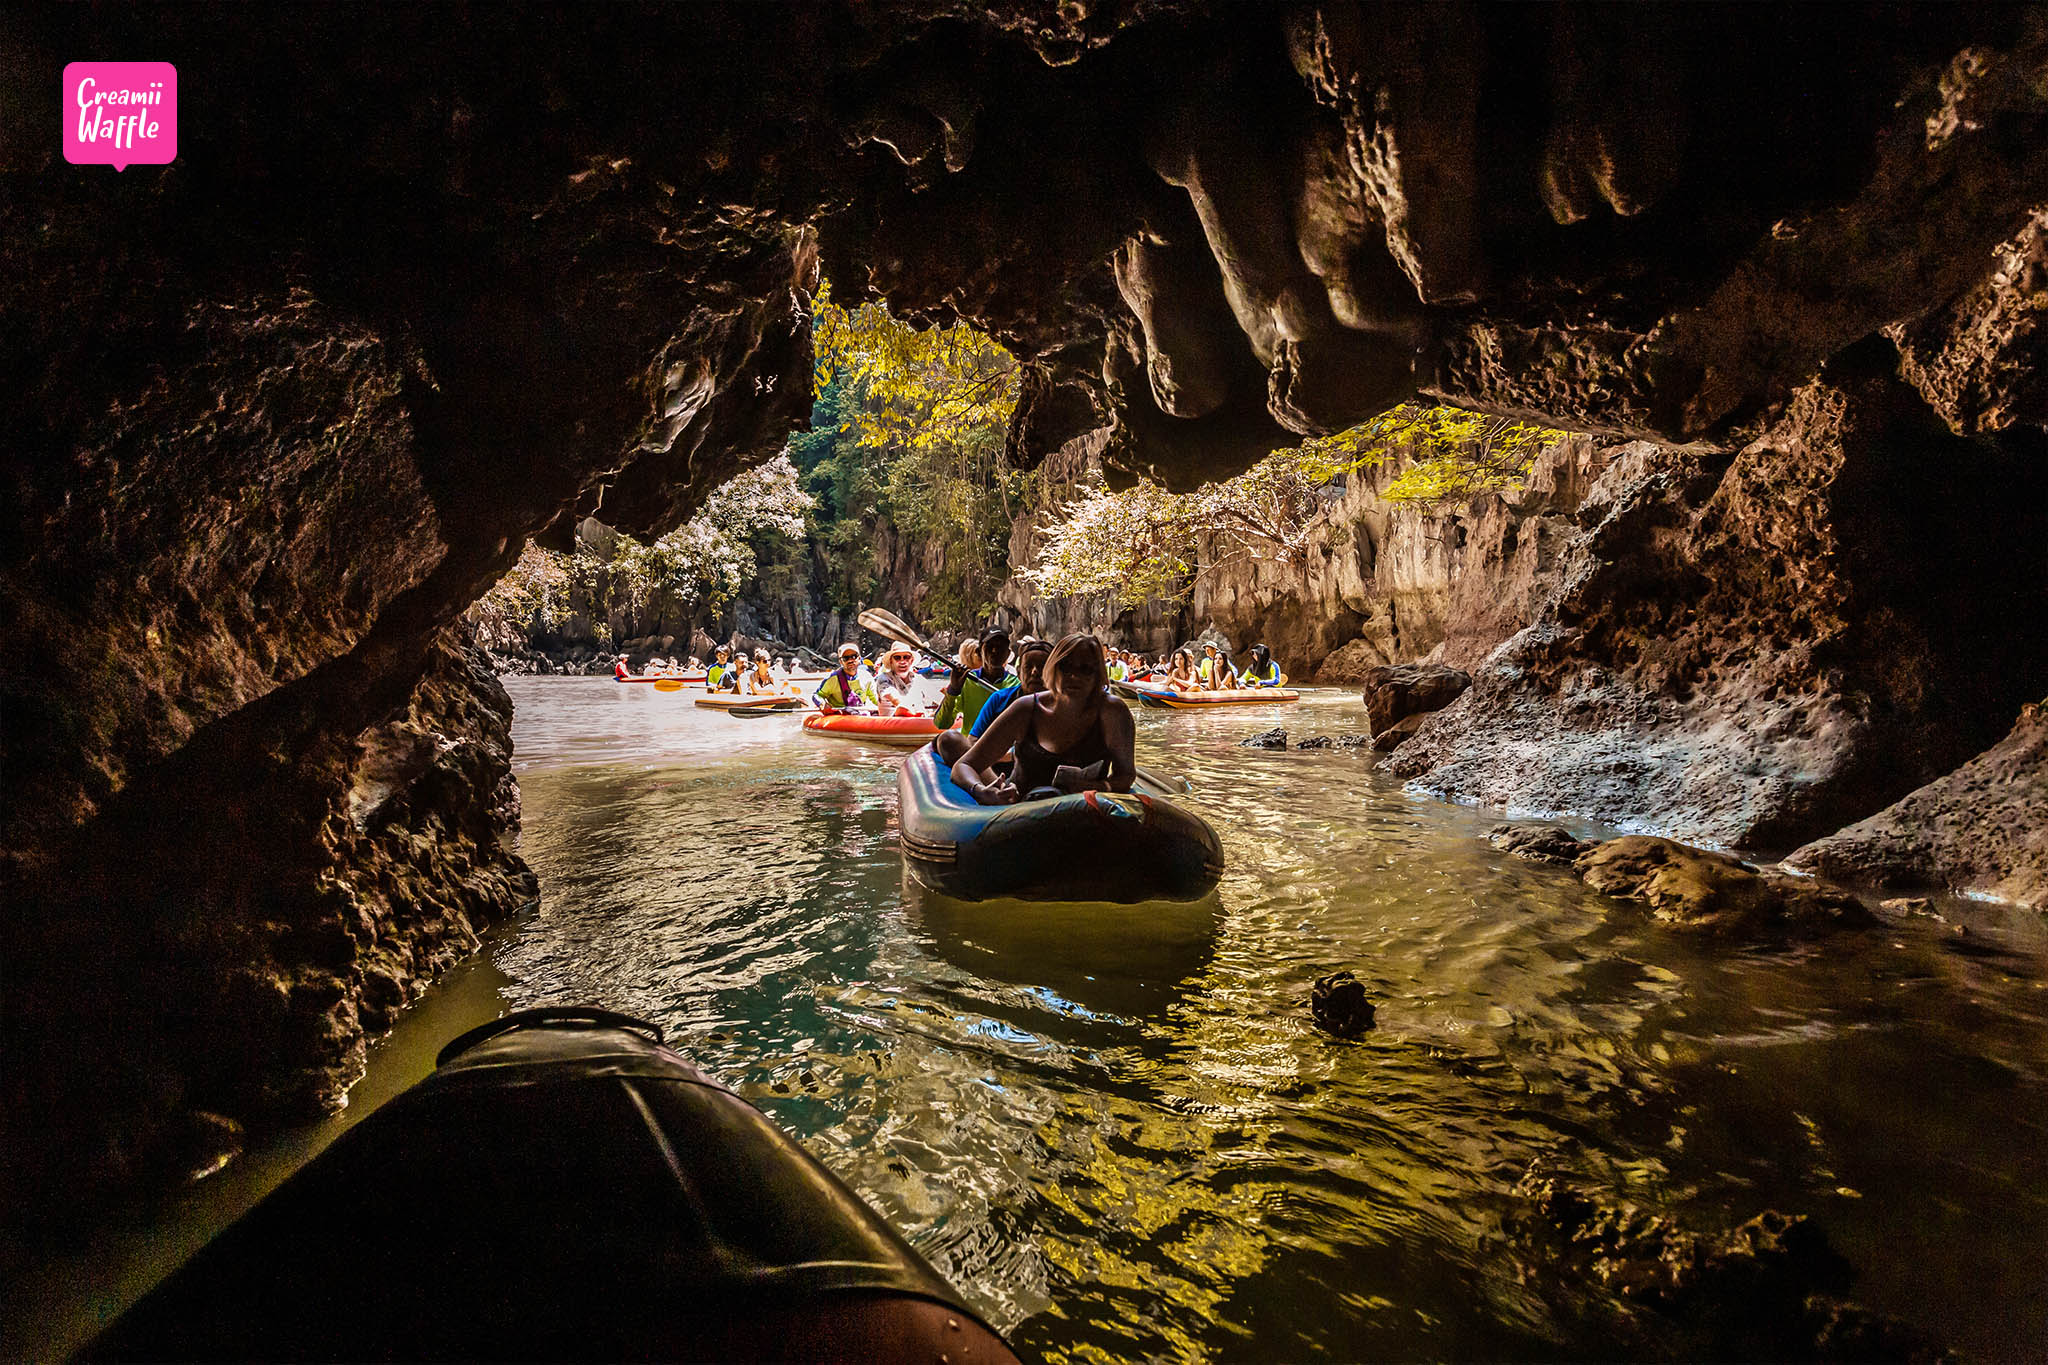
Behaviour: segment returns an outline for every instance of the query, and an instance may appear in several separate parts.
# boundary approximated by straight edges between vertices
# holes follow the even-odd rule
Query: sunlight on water
[[[1195,805],[1221,833],[1230,868],[1213,898],[1193,906],[1084,907],[949,903],[906,881],[893,838],[897,752],[802,733],[792,718],[741,720],[695,709],[681,696],[585,679],[513,679],[527,856],[544,883],[542,908],[505,936],[495,958],[514,1004],[594,1002],[660,1021],[680,1048],[772,1115],[871,1201],[1027,1353],[1057,1360],[1492,1357],[1600,1353],[1559,1306],[1575,1297],[1533,1272],[1505,1234],[1516,1182],[1534,1167],[1717,1227],[1770,1207],[1815,1214],[1861,1274],[1857,1297],[1987,1356],[2040,1346],[2036,1306],[2048,1295],[2048,1020],[2040,923],[1981,908],[1971,936],[1915,922],[1816,948],[1732,951],[1643,926],[1556,869],[1501,856],[1481,838],[1496,816],[1410,797],[1355,751],[1243,751],[1236,740],[1280,722],[1299,736],[1359,729],[1356,697],[1327,692],[1292,708],[1139,714],[1140,762],[1191,778]],[[1314,977],[1343,967],[1379,1001],[1378,1028],[1354,1043],[1312,1029],[1305,1004]]]

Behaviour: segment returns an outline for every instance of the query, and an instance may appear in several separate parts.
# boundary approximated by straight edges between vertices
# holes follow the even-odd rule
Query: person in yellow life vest
[[[1286,678],[1272,659],[1268,646],[1258,642],[1251,647],[1249,662],[1239,677],[1238,686],[1246,688],[1278,688],[1285,684]]]
[[[1001,627],[990,627],[976,643],[975,666],[956,668],[947,684],[933,723],[942,731],[936,742],[941,759],[950,764],[966,751],[970,736],[952,728],[958,719],[970,729],[991,697],[1018,682],[1007,666],[1011,648],[1009,632]],[[967,657],[964,645],[960,662],[965,665]]]
[[[1109,681],[1123,681],[1128,679],[1131,670],[1124,651],[1111,650],[1106,652],[1109,660],[1108,667]]]
[[[1198,668],[1198,679],[1203,689],[1213,691],[1232,690],[1236,685],[1236,676],[1234,670],[1214,642],[1204,643],[1204,657]]]
[[[715,692],[725,689],[727,674],[733,671],[736,666],[732,663],[730,650],[723,645],[716,648],[714,661],[707,670],[706,687],[708,691]]]
[[[878,710],[878,703],[863,676],[859,648],[850,643],[841,646],[838,667],[822,681],[814,692],[813,699],[822,711],[829,713],[842,711],[860,713]]]

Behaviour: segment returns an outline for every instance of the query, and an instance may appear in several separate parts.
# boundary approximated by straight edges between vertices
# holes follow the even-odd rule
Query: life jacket
[[[1276,662],[1269,658],[1263,666],[1250,666],[1240,676],[1240,682],[1247,685],[1270,686],[1279,686],[1282,676]]]
[[[725,675],[733,665],[713,663],[707,670],[706,686],[708,690],[714,691],[719,690]]]
[[[857,703],[864,703],[879,707],[878,703],[857,674],[851,675],[836,669],[819,684],[813,696],[823,704],[835,710],[847,710]]]

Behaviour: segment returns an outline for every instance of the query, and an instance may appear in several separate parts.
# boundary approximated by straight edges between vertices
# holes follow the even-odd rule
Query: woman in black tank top
[[[1008,804],[1057,785],[1060,791],[1101,790],[1128,791],[1135,777],[1133,720],[1128,706],[1106,692],[1107,673],[1101,646],[1091,635],[1073,634],[1060,640],[1043,670],[1047,690],[1017,698],[953,767],[954,781],[983,805]],[[1011,779],[990,778],[989,767],[1014,747],[1017,761]],[[1060,769],[1086,769],[1100,762],[1099,779],[1054,782]]]

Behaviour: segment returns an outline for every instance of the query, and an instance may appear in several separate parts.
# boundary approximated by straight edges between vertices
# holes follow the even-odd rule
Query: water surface
[[[2048,1285],[2048,936],[2035,916],[1950,904],[1971,932],[1917,919],[1812,946],[1735,949],[1651,927],[1555,869],[1500,855],[1480,838],[1499,815],[1414,798],[1371,770],[1369,753],[1243,751],[1235,741],[1278,721],[1300,735],[1356,731],[1363,709],[1346,693],[1265,710],[1139,713],[1140,762],[1187,776],[1230,865],[1216,896],[1195,906],[1063,907],[947,902],[906,881],[893,836],[897,751],[803,734],[792,718],[736,719],[604,679],[510,679],[525,815],[522,849],[544,884],[541,908],[501,937],[494,958],[512,1004],[597,1003],[657,1020],[679,1047],[769,1113],[876,1206],[1022,1350],[1051,1360],[1539,1357],[1613,1355],[1578,1304],[1592,1289],[1556,1283],[1509,1229],[1528,1209],[1513,1189],[1532,1169],[1717,1230],[1769,1207],[1813,1215],[1860,1274],[1855,1296],[1985,1358],[2042,1356]],[[1352,969],[1379,1001],[1378,1028],[1355,1043],[1318,1034],[1304,1007],[1315,976]]]

